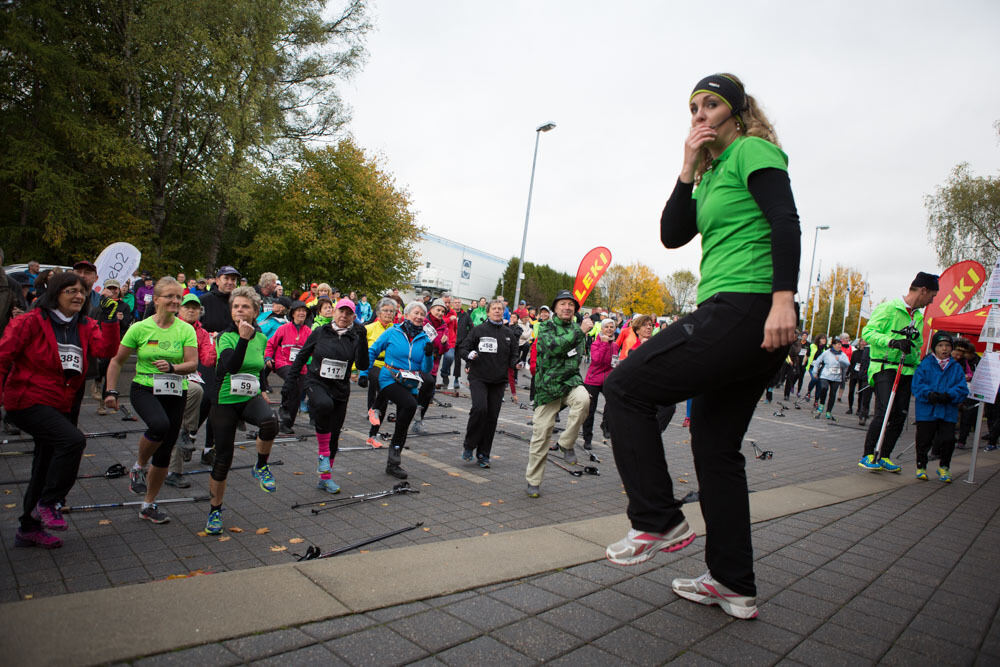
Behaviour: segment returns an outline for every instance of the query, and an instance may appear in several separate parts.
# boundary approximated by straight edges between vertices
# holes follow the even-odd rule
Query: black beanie
[[[923,272],[918,272],[918,273],[911,284],[911,289],[917,289],[924,287],[931,291],[938,291],[939,289],[938,276],[936,275]]]

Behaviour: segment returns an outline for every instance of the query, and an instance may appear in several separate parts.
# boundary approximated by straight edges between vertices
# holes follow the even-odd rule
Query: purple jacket
[[[602,386],[607,376],[612,371],[612,357],[618,353],[618,345],[614,342],[605,342],[597,335],[591,347],[591,362],[586,376],[584,382],[585,385],[596,386]]]
[[[154,290],[154,287],[146,287],[143,283],[135,291],[135,297],[136,311],[141,315],[145,315],[147,304],[152,309],[152,298]],[[147,301],[146,295],[150,295]],[[151,314],[152,310],[149,311]]]

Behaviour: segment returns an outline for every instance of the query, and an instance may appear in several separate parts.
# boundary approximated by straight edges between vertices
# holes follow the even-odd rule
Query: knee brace
[[[272,415],[272,416],[264,420],[259,424],[258,437],[260,440],[267,441],[273,440],[276,436],[278,432],[278,419]]]

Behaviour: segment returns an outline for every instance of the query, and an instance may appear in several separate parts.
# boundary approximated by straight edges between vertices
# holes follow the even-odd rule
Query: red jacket
[[[291,321],[280,326],[268,341],[265,350],[265,359],[273,360],[276,368],[291,365],[290,356],[293,347],[301,348],[312,333],[312,329],[304,324],[297,329]],[[306,375],[307,367],[303,364],[301,374]]]
[[[196,333],[198,357],[200,365],[210,368],[215,368],[217,357],[215,346],[209,333],[201,326],[201,322],[196,320],[192,325]]]
[[[88,355],[110,359],[117,353],[120,339],[118,321],[100,323],[90,318],[82,318],[79,329],[83,359],[83,373],[68,379],[64,376],[52,324],[44,310],[37,308],[10,321],[0,342],[0,383],[3,405],[8,410],[22,410],[39,404],[53,407],[63,413],[70,413],[76,395],[86,379]]]
[[[457,339],[457,327],[458,315],[454,309],[452,309],[445,313],[443,318],[447,324],[447,332],[448,340],[447,345],[448,349],[453,349],[456,347]]]

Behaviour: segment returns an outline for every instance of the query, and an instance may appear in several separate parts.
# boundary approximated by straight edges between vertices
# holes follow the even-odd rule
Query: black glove
[[[933,392],[935,398],[935,402],[939,404],[946,405],[951,403],[951,398],[948,393],[940,392]]]
[[[357,383],[360,388],[367,388],[369,380],[367,375],[359,375]]]
[[[119,302],[109,297],[105,297],[100,301],[101,317],[103,321],[112,322],[116,322]]]
[[[888,343],[888,347],[900,350],[904,355],[909,353],[913,347],[912,341],[905,339],[893,339]]]
[[[434,347],[433,343],[429,342],[425,345],[424,352],[426,356],[433,356],[434,352]]]

